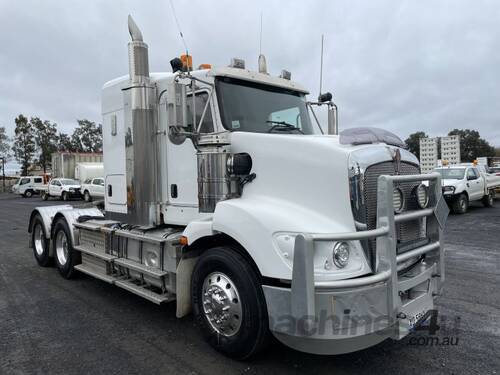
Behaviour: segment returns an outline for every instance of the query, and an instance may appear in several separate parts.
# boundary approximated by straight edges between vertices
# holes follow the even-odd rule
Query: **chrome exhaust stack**
[[[157,157],[157,143],[156,139],[157,125],[156,89],[150,78],[148,56],[148,45],[144,43],[142,33],[130,15],[128,15],[128,28],[132,40],[128,43],[130,84],[123,89],[124,98],[125,146],[127,194],[127,223],[145,226],[153,226],[160,224],[159,213],[159,173]]]

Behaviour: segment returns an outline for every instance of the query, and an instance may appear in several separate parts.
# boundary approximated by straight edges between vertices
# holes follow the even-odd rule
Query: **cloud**
[[[475,128],[493,144],[500,145],[498,71],[500,60],[500,9],[495,1],[446,1],[308,2],[256,1],[252,2],[218,1],[174,1],[178,18],[195,65],[203,62],[226,66],[232,56],[243,57],[251,68],[256,68],[259,45],[260,12],[263,12],[263,49],[271,74],[277,75],[283,69],[291,70],[293,79],[309,88],[313,97],[318,95],[320,42],[321,34],[325,34],[324,88],[332,91],[339,108],[340,129],[353,126],[379,126],[395,132],[403,137],[414,131],[423,130],[432,135],[441,135],[454,128]],[[100,90],[104,82],[127,73],[127,14],[133,15],[150,47],[151,71],[170,71],[169,60],[184,51],[168,1],[44,1],[26,0],[21,2],[7,1],[0,3],[0,32],[3,37],[0,55],[0,123],[13,133],[14,119],[20,112],[57,122],[61,131],[70,132],[80,117],[100,122]]]

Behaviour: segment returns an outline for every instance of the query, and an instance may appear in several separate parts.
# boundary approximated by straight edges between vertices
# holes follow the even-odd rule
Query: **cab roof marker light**
[[[291,78],[291,72],[283,69],[282,72],[281,70],[280,78],[288,80],[292,79]]]
[[[245,62],[243,59],[237,58],[232,58],[229,67],[240,69],[245,69]]]

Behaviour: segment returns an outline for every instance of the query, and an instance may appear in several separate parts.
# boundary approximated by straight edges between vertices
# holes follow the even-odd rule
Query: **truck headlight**
[[[144,261],[145,265],[151,267],[158,267],[158,257],[156,253],[152,251],[148,251],[146,254]]]
[[[418,205],[421,209],[423,209],[427,207],[429,202],[429,195],[427,186],[421,184],[416,187],[415,186],[414,194],[416,198]]]
[[[345,242],[337,242],[334,246],[332,255],[334,264],[339,268],[343,268],[347,265],[349,261],[349,257],[350,253],[349,244]]]
[[[75,191],[75,189],[74,188],[70,188],[69,191],[69,192],[74,193]]]
[[[393,205],[395,213],[399,213],[403,210],[404,206],[404,196],[402,191],[400,188],[396,187],[393,191]]]

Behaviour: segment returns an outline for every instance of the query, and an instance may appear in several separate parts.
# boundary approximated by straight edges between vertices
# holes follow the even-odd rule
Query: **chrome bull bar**
[[[389,318],[393,321],[397,316],[400,308],[399,301],[400,286],[407,284],[398,284],[398,264],[412,258],[438,250],[438,256],[434,265],[420,279],[431,276],[437,278],[437,290],[441,291],[445,277],[444,260],[444,250],[442,244],[442,233],[445,221],[448,214],[448,208],[442,196],[441,185],[441,177],[439,173],[414,175],[382,175],[378,177],[377,200],[377,228],[370,230],[330,234],[300,234],[296,236],[294,252],[291,291],[291,312],[294,317],[315,316],[315,292],[363,287],[385,282],[387,286],[387,299]],[[373,275],[349,279],[333,281],[314,281],[314,241],[352,241],[376,238],[376,268]],[[429,192],[434,192],[433,205],[423,209],[403,212],[396,215],[393,208],[393,196],[394,184],[400,182],[418,182],[429,181]],[[394,224],[426,217],[427,237],[431,241],[425,245],[398,255],[396,247],[397,243],[396,228]]]

